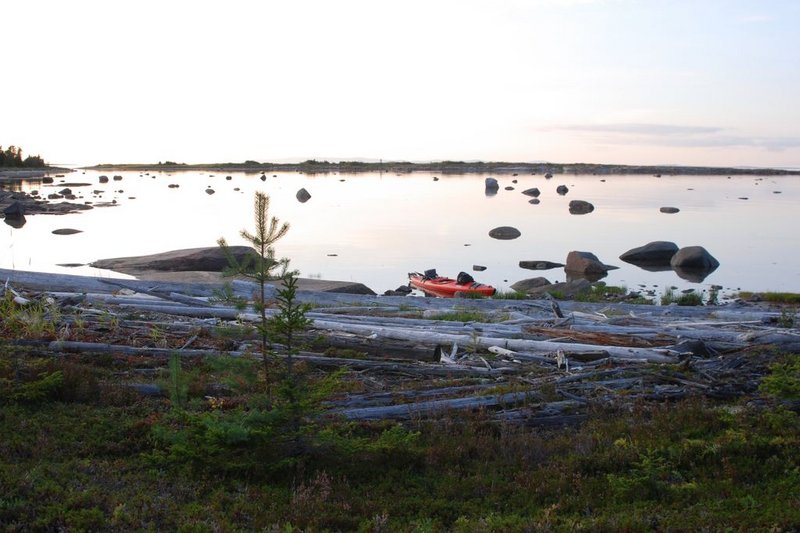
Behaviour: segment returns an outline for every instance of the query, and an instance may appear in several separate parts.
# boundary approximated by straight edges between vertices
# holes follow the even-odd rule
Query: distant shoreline
[[[33,178],[42,177],[54,173],[62,173],[73,172],[73,169],[57,167],[29,168],[7,167],[0,167],[0,178],[18,178],[22,179],[27,178]]]
[[[447,161],[427,163],[393,162],[368,162],[348,161],[337,163],[311,161],[300,163],[260,163],[256,162],[236,163],[190,164],[169,163],[165,164],[101,164],[82,168],[100,171],[201,171],[262,173],[280,171],[287,171],[309,173],[329,173],[388,172],[395,173],[434,172],[443,174],[545,174],[642,175],[758,175],[765,176],[800,175],[800,170],[761,168],[709,167],[695,166],[660,166],[572,163],[568,164],[548,163],[478,162]]]

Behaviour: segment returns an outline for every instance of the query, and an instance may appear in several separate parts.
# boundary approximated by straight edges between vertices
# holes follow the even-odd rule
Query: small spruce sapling
[[[285,345],[287,353],[287,376],[290,382],[294,381],[292,356],[298,352],[296,348],[296,335],[302,332],[311,324],[311,320],[306,317],[306,313],[311,309],[311,305],[299,303],[296,298],[297,277],[295,272],[290,272],[284,277],[282,287],[277,290],[277,301],[278,313],[270,319],[271,333]]]
[[[285,258],[277,259],[273,245],[289,231],[289,223],[281,223],[276,217],[268,217],[270,197],[263,192],[256,192],[254,205],[255,225],[255,234],[241,229],[240,236],[251,245],[256,252],[256,256],[248,256],[240,262],[230,252],[225,238],[220,238],[217,242],[225,255],[230,266],[224,273],[229,276],[239,275],[255,280],[258,285],[259,290],[254,299],[254,307],[260,314],[260,324],[258,328],[261,339],[260,347],[268,388],[269,386],[269,359],[268,355],[270,351],[269,328],[266,310],[267,304],[267,282],[285,278],[288,273],[289,260]]]

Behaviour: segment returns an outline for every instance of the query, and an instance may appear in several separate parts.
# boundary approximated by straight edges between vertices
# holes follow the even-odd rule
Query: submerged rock
[[[57,229],[52,231],[52,234],[59,235],[71,235],[79,233],[82,233],[82,230],[79,230],[71,228],[60,228],[62,229]]]
[[[501,240],[510,240],[515,239],[521,236],[521,232],[517,229],[513,227],[507,226],[499,227],[490,230],[489,235],[490,237]]]
[[[534,187],[534,188],[527,189],[523,191],[522,190],[522,194],[536,198],[540,195],[540,191],[538,188]]]
[[[303,203],[307,202],[311,197],[310,193],[304,188],[301,188],[301,189],[297,191],[296,196],[297,200]]]
[[[528,260],[526,261],[519,261],[519,267],[521,268],[533,270],[548,270],[550,269],[564,267],[565,265],[560,263],[545,261]]]
[[[661,213],[672,214],[678,213],[681,210],[675,207],[661,207],[660,210]]]
[[[581,200],[572,200],[569,204],[569,212],[574,215],[578,215],[587,214],[593,212],[594,208],[593,204],[589,202]]]
[[[478,265],[473,265],[473,271],[483,271],[487,270],[487,268],[486,266]]]

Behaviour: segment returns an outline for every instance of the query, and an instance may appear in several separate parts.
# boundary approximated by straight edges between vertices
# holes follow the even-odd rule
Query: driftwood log
[[[721,306],[691,307],[572,302],[481,300],[450,300],[430,298],[369,296],[300,292],[299,300],[312,304],[312,328],[301,337],[314,349],[293,356],[318,369],[343,368],[372,392],[346,395],[329,403],[329,415],[355,420],[397,419],[406,420],[463,410],[490,412],[496,420],[540,426],[575,424],[587,418],[592,407],[639,401],[672,401],[696,395],[729,399],[757,390],[774,350],[800,352],[800,330],[781,326],[798,322],[794,310],[736,303]],[[253,333],[260,317],[214,300],[224,285],[209,283],[170,283],[23,272],[0,269],[0,285],[20,307],[45,301],[61,310],[53,315],[61,341],[19,341],[39,354],[101,353],[151,357],[157,363],[175,353],[187,358],[220,355],[241,357],[256,353]],[[483,318],[478,322],[457,322],[445,319],[454,311],[478,311]],[[230,287],[238,297],[252,298],[254,284],[233,280]],[[146,395],[163,394],[153,383],[131,383],[132,388]],[[110,342],[96,343],[74,335],[82,329]],[[160,334],[170,347],[155,344]]]

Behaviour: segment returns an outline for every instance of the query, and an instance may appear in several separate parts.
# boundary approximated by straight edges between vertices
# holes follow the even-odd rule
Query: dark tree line
[[[0,145],[0,167],[10,167],[33,168],[45,167],[46,165],[43,159],[39,156],[28,156],[23,159],[23,150],[13,145],[4,150]]]

